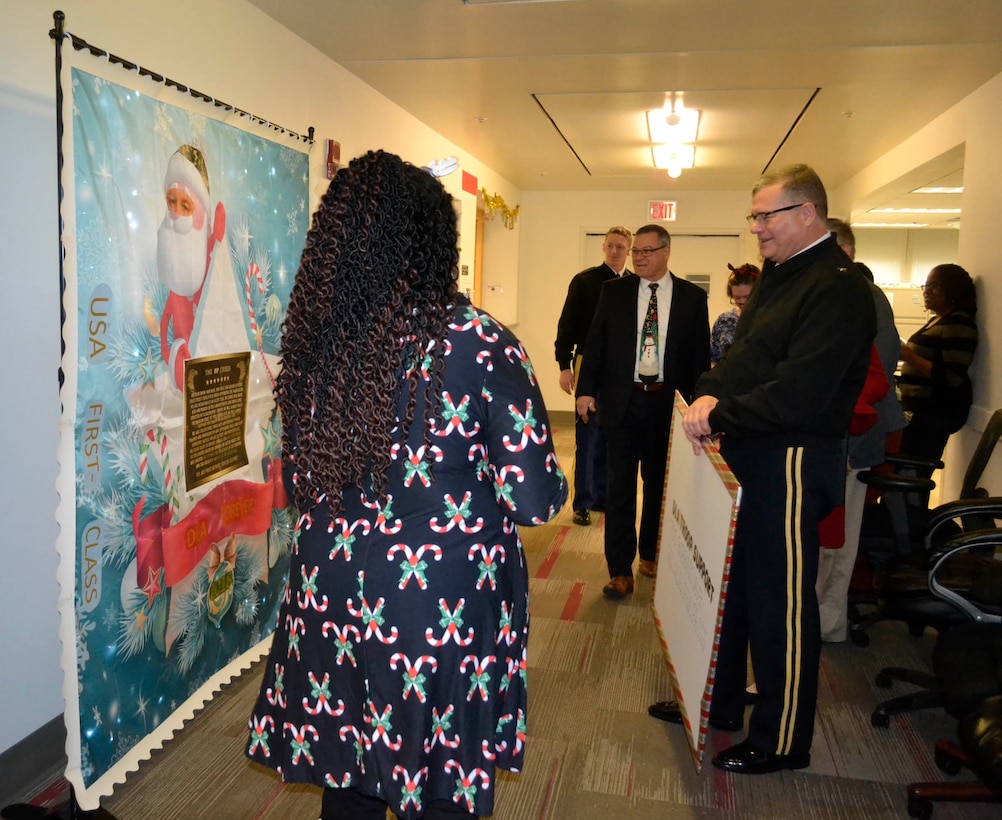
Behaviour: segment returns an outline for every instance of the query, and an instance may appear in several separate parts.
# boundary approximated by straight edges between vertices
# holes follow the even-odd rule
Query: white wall
[[[922,284],[931,268],[938,264],[956,262],[959,242],[959,231],[955,229],[906,229],[860,228],[854,230],[856,241],[856,258],[867,265],[873,272],[877,283]]]
[[[0,142],[8,159],[0,181],[0,241],[5,251],[0,280],[4,295],[4,319],[0,323],[0,342],[6,352],[0,418],[4,434],[4,469],[0,477],[0,624],[0,753],[63,711],[57,618],[55,491],[58,403],[59,329],[54,47],[49,35],[55,6],[66,12],[66,29],[94,45],[302,134],[313,125],[318,140],[333,138],[341,141],[343,161],[372,148],[386,148],[419,165],[453,154],[488,192],[500,194],[513,207],[519,203],[519,190],[242,0],[173,0],[169,3],[138,4],[131,0],[62,0],[57,5],[28,0],[4,0],[0,33]],[[492,280],[517,299],[518,228],[495,238],[493,225],[489,230]],[[472,271],[476,197],[462,192],[460,172],[442,179],[449,191],[463,202],[463,260]],[[504,319],[514,318],[514,303],[494,307],[491,293],[485,293],[484,306]],[[321,168],[322,150],[315,151],[310,167]],[[341,11],[343,25],[351,25],[350,12]]]
[[[633,230],[649,222],[646,217],[648,200],[668,199],[677,201],[678,221],[662,223],[670,233],[740,233],[743,238],[741,261],[759,262],[757,246],[747,229],[745,220],[750,200],[750,192],[680,192],[675,195],[663,190],[651,192],[524,192],[519,220],[522,224],[519,260],[519,292],[517,332],[526,347],[539,376],[548,410],[573,410],[573,399],[560,391],[553,346],[557,323],[570,279],[584,267],[600,264],[603,260],[600,253],[593,259],[581,260],[582,240],[586,231],[605,232],[610,226],[621,225]],[[729,271],[723,266],[715,275],[725,278]]]
[[[0,245],[5,251],[0,273],[4,315],[0,323],[0,350],[4,350],[3,385],[0,389],[0,421],[5,469],[0,475],[0,621],[0,743],[1,752],[63,711],[59,657],[56,569],[56,432],[59,416],[57,371],[60,353],[56,191],[55,136],[51,101],[0,82],[0,145],[13,158],[0,176]]]
[[[972,369],[975,405],[964,429],[952,437],[946,452],[942,498],[955,498],[961,483],[965,466],[991,413],[1002,405],[1002,379],[998,375],[1002,358],[997,318],[1002,310],[1002,268],[999,264],[998,221],[998,189],[1002,181],[1002,77],[1000,73],[835,191],[836,202],[855,202],[870,192],[879,190],[896,179],[960,145],[965,145],[963,213],[955,262],[967,269],[975,279],[978,295],[979,346]],[[997,453],[987,471],[984,484],[994,495],[1002,494],[1002,454]]]

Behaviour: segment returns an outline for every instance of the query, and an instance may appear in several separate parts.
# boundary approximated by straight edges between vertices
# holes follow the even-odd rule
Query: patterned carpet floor
[[[889,729],[872,728],[869,714],[877,702],[910,688],[900,683],[890,692],[873,684],[878,669],[890,665],[928,669],[934,636],[911,637],[902,623],[883,622],[870,629],[871,645],[864,650],[849,643],[824,645],[817,722],[810,768],[756,777],[725,774],[705,764],[701,774],[694,768],[682,727],[662,723],[646,715],[649,703],[670,696],[670,680],[650,611],[654,581],[638,577],[635,594],[620,603],[604,600],[603,515],[594,513],[591,527],[574,526],[569,503],[551,524],[522,531],[530,569],[532,614],[529,662],[529,722],[525,772],[500,776],[494,820],[554,820],[687,818],[906,818],[906,786],[909,782],[972,779],[966,772],[953,779],[936,769],[932,746],[939,737],[955,738],[955,723],[939,708],[893,717]],[[311,820],[319,815],[320,791],[308,787],[283,785],[275,774],[244,759],[246,722],[262,671],[261,663],[226,688],[180,733],[101,804],[117,820],[211,818],[215,820]],[[934,818],[995,818],[1000,814],[997,804],[936,804]],[[555,435],[563,468],[570,474],[573,456],[573,428],[568,416],[555,418]],[[744,737],[711,730],[706,748],[708,757]]]

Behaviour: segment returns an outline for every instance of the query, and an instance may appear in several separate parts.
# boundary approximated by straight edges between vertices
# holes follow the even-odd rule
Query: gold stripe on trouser
[[[787,575],[787,607],[785,624],[786,642],[786,673],[784,683],[784,699],[779,728],[778,754],[789,754],[793,742],[794,724],[798,708],[801,666],[801,640],[803,603],[803,582],[801,526],[803,500],[802,473],[803,449],[795,447],[787,450],[785,470],[786,482],[785,540]]]

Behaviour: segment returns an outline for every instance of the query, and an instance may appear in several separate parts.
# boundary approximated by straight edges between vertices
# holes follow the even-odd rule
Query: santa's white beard
[[[194,229],[192,217],[174,217],[167,213],[158,231],[157,256],[159,278],[170,290],[184,296],[191,297],[201,288],[205,277],[207,247],[209,230],[207,220],[203,220],[202,229]]]

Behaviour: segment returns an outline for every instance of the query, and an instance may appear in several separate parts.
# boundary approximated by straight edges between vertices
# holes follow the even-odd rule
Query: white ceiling
[[[747,190],[764,169],[802,160],[814,166],[829,188],[838,186],[1002,70],[1002,0],[519,0],[249,0],[254,5],[435,130],[525,190]],[[675,181],[653,168],[644,111],[661,105],[672,92],[681,93],[686,107],[702,110],[694,166]],[[901,207],[913,204],[898,197],[919,185],[962,184],[963,147],[869,199],[869,206]],[[867,215],[865,221],[948,223],[958,215]],[[921,197],[920,207],[959,207],[959,197]]]

